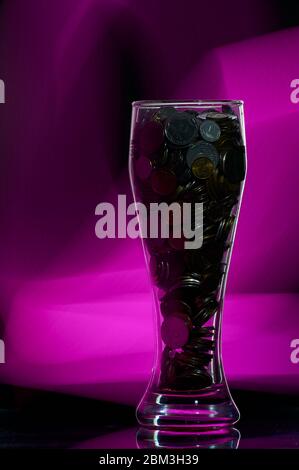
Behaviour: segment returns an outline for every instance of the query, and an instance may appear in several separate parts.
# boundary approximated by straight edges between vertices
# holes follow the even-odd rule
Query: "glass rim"
[[[243,106],[244,102],[241,100],[140,100],[132,102],[132,107],[147,108],[152,108],[164,106],[175,106],[179,107],[194,106],[210,106],[208,105],[215,106],[227,105],[238,106]]]

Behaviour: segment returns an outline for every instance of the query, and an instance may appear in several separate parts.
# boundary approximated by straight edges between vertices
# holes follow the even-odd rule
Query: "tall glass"
[[[230,426],[239,420],[239,412],[231,397],[224,374],[221,353],[221,323],[226,282],[246,173],[246,159],[243,105],[242,101],[140,101],[133,103],[129,165],[131,185],[139,215],[146,264],[150,275],[154,299],[156,327],[156,357],[151,379],[137,410],[137,417],[140,425],[161,429],[197,429]],[[140,208],[141,202],[150,215],[164,202],[164,209],[176,202],[176,208],[182,209],[181,213],[173,211],[159,212],[158,226],[152,231],[152,217],[144,218],[144,212]],[[191,217],[191,223],[185,231],[184,208]],[[197,243],[190,244],[191,234]]]

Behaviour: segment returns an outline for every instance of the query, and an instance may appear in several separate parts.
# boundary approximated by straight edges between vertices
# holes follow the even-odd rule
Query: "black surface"
[[[47,392],[39,392],[2,386],[0,394],[0,449],[15,448],[46,448],[57,449],[80,448],[136,448],[135,434],[138,428],[135,419],[135,411],[133,407]],[[239,448],[299,448],[299,400],[297,396],[236,390],[232,390],[233,396],[240,410],[242,418],[236,427],[241,433]]]
[[[130,407],[77,397],[45,392],[41,392],[19,389],[12,389],[7,387],[2,390],[0,401],[0,448],[22,447],[31,448],[70,448],[83,441],[98,437],[106,433],[113,433],[125,427],[135,425],[134,409]]]

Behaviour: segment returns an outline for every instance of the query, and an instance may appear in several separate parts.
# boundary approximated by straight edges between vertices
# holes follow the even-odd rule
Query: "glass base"
[[[181,449],[211,449],[238,449],[240,438],[240,433],[237,429],[229,427],[224,427],[213,430],[191,431],[189,429],[184,431],[179,431],[163,429],[159,430],[147,428],[140,428],[136,434],[136,443],[138,448]]]
[[[203,390],[197,393],[159,393],[148,391],[143,398],[137,409],[137,418],[140,425],[158,429],[178,429],[185,430],[214,429],[231,426],[239,420],[240,416],[238,409],[233,401],[227,388],[225,385],[214,385]]]

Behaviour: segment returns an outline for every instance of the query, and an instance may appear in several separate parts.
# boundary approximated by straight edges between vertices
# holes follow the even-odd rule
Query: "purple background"
[[[299,336],[297,267],[299,254],[297,205],[298,195],[298,126],[299,106],[290,102],[290,81],[298,77],[299,30],[296,26],[296,8],[289,2],[245,1],[215,2],[156,0],[149,2],[137,0],[17,0],[0,2],[0,76],[6,83],[6,105],[0,105],[0,311],[1,336],[6,343],[6,364],[0,366],[0,380],[4,383],[62,391],[135,404],[148,380],[153,358],[153,331],[150,293],[140,240],[98,240],[94,233],[96,204],[105,201],[115,201],[117,194],[126,193],[131,201],[127,167],[131,101],[138,99],[244,99],[248,150],[248,174],[228,283],[223,330],[224,363],[230,383],[245,387],[292,391],[299,390],[298,367],[290,362],[290,341]]]

